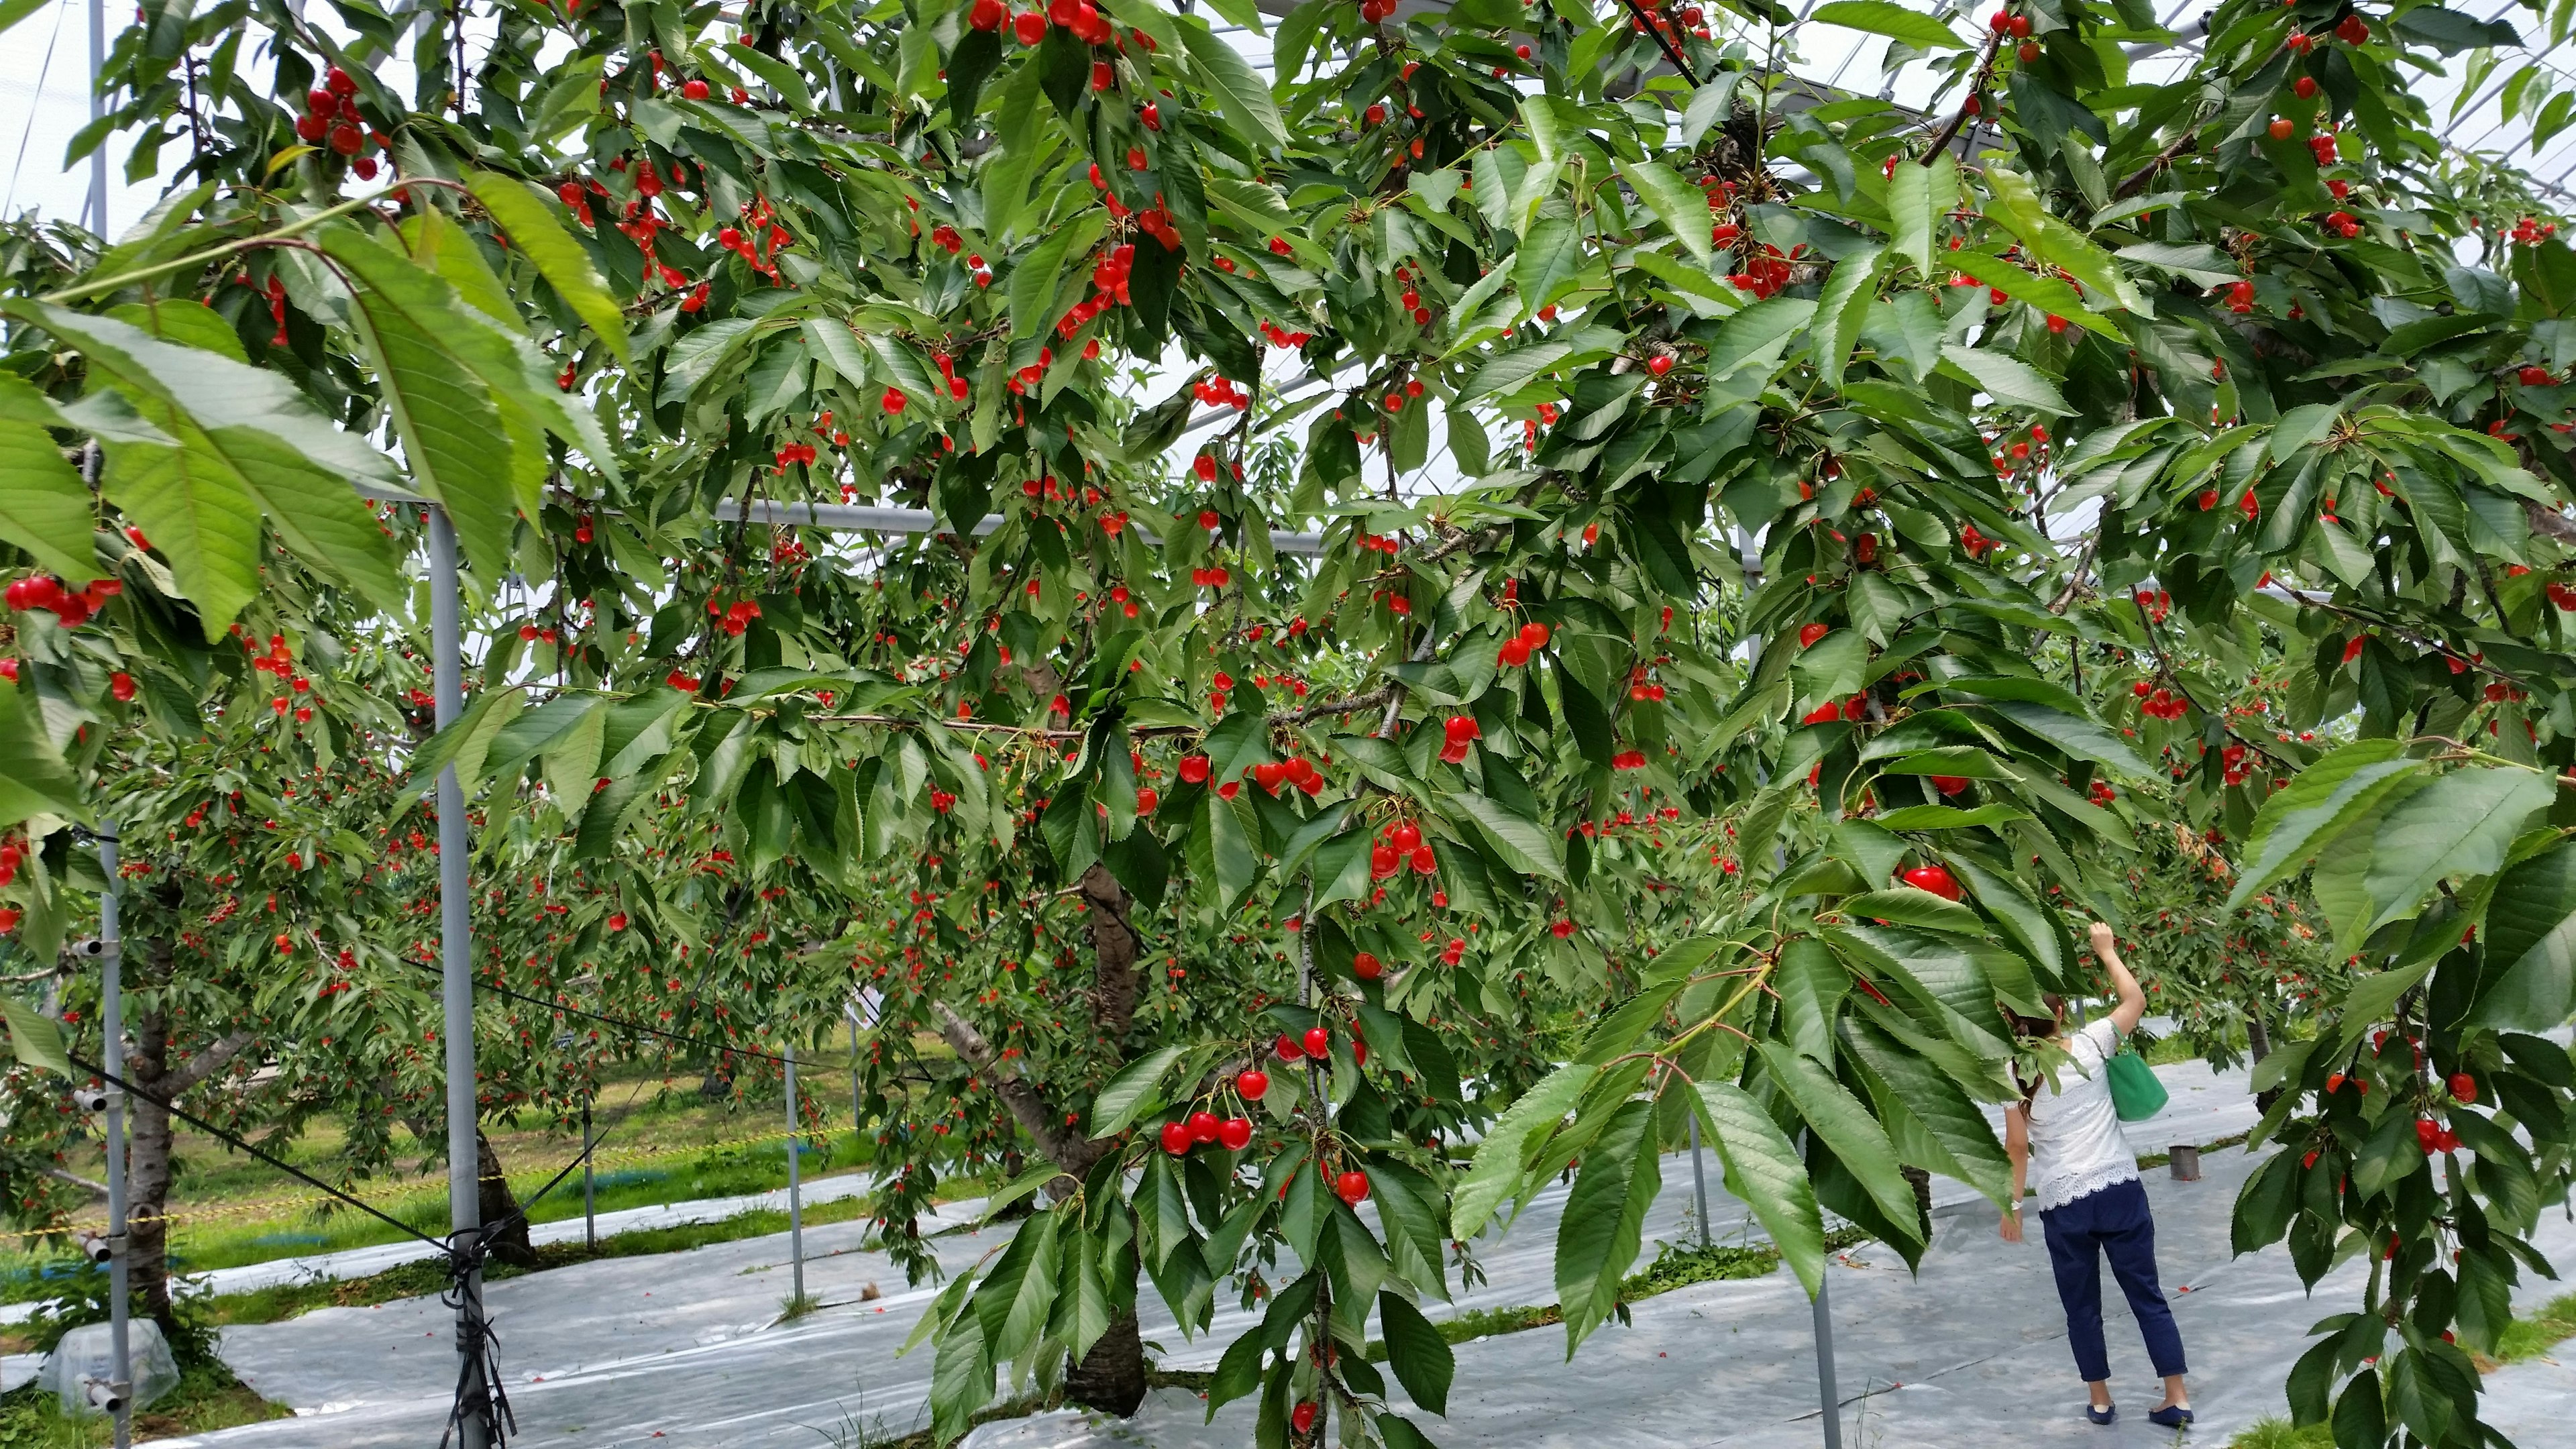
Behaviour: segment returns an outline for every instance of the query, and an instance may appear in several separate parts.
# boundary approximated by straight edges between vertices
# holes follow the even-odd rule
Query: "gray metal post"
[[[478,1088],[473,1027],[472,941],[470,928],[469,833],[459,777],[452,763],[439,774],[437,788],[447,1118],[452,1232],[457,1242],[479,1232]],[[456,537],[444,509],[433,504],[428,511],[428,546],[432,596],[435,721],[442,730],[462,715],[461,604]],[[481,1275],[476,1271],[463,1284],[456,1324],[460,1369],[460,1437],[462,1449],[485,1449],[490,1442],[489,1399],[471,1326],[480,1309]]]
[[[108,1083],[105,1114],[111,1341],[111,1383],[119,1399],[113,1430],[114,1449],[129,1449],[132,1413],[124,1401],[130,1396],[132,1380],[129,1329],[129,1263],[126,1249],[128,1201],[123,1090]],[[102,1062],[110,1078],[123,1078],[121,944],[117,825],[103,818],[98,828],[99,862],[107,883],[100,905]]]
[[[1818,1362],[1817,1374],[1824,1427],[1824,1443],[1827,1449],[1842,1449],[1842,1443],[1828,1284],[1827,1279],[1820,1275],[1818,1290],[1813,1302],[1813,1320]]]
[[[859,1023],[855,1003],[849,1015],[850,1067],[853,1108],[853,1162],[864,1147],[864,1113],[860,1061]]]
[[[101,119],[106,111],[101,85],[106,45],[103,0],[88,0],[88,50],[90,91],[89,114],[93,124]],[[93,232],[104,241],[107,237],[107,149],[103,137],[91,156],[87,216]]]
[[[596,1249],[594,1177],[591,1153],[594,1146],[592,1124],[591,1103],[585,1100],[582,1109],[583,1151],[583,1194],[585,1217],[585,1246],[590,1249]]]
[[[798,1138],[799,1121],[797,1089],[793,1046],[789,1044],[783,1051],[788,1127],[788,1189],[793,1287],[793,1304],[801,1309],[805,1298],[801,1228],[801,1155]]]
[[[1704,1250],[1710,1247],[1712,1242],[1701,1139],[1694,1110],[1687,1118],[1700,1242]]]

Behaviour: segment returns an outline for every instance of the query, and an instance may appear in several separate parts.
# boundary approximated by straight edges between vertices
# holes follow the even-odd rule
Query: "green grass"
[[[2334,1449],[2334,1440],[2330,1426],[2322,1424],[2296,1428],[2286,1419],[2274,1417],[2261,1420],[2241,1432],[2230,1442],[2229,1449]]]
[[[161,1400],[133,1416],[134,1439],[139,1442],[197,1434],[291,1416],[289,1409],[262,1399],[219,1363],[207,1362],[183,1369],[179,1385]],[[53,1396],[30,1384],[0,1398],[0,1449],[92,1449],[112,1443],[111,1422],[105,1418],[64,1419]]]
[[[2576,1293],[2559,1297],[2526,1316],[2519,1316],[2508,1326],[2501,1339],[2497,1360],[2501,1363],[2509,1363],[2542,1356],[2560,1342],[2576,1336]]]
[[[386,1223],[354,1210],[191,1220],[184,1215],[192,1205],[223,1207],[221,1199],[205,1201],[174,1195],[173,1261],[181,1272],[196,1272],[397,1242],[404,1236]],[[596,1211],[601,1212],[776,1190],[786,1186],[785,1143],[771,1142],[682,1153],[632,1168],[611,1163],[597,1170]],[[0,1303],[46,1297],[50,1284],[43,1271],[67,1257],[58,1247],[0,1253]],[[374,1200],[374,1205],[422,1232],[438,1237],[447,1229],[448,1199],[443,1177],[389,1200]],[[804,1174],[809,1182],[861,1169],[866,1161],[857,1133],[810,1137]],[[527,1211],[530,1222],[575,1220],[584,1213],[579,1174],[573,1174]],[[561,1167],[560,1158],[553,1165],[510,1174],[514,1193],[533,1196]],[[577,1140],[562,1147],[566,1157],[578,1150]]]

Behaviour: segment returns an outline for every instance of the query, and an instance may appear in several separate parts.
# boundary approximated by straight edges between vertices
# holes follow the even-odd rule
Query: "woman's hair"
[[[2055,1035],[2062,1025],[2065,1008],[2064,998],[2055,993],[2046,993],[2042,999],[2051,1014],[2045,1017],[2022,1014],[2007,1007],[2002,1009],[2005,1020],[2019,1039],[2033,1041],[2042,1040]],[[2043,1079],[2035,1077],[2023,1085],[2022,1104],[2025,1110],[2030,1106]],[[2019,1067],[2013,1069],[2016,1080],[2020,1077]]]

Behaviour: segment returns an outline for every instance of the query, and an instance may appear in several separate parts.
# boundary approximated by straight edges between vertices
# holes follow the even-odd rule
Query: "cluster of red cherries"
[[[1436,873],[1439,864],[1436,849],[1425,841],[1419,825],[1409,819],[1393,823],[1382,832],[1380,839],[1371,846],[1371,873],[1373,881],[1394,878],[1408,862],[1416,873],[1428,876]]]
[[[356,82],[345,70],[335,65],[328,70],[324,83],[309,90],[305,98],[308,110],[293,125],[298,138],[313,145],[327,144],[330,150],[350,161],[352,171],[360,180],[373,180],[379,165],[367,152],[379,143],[368,128],[355,100]]]
[[[2138,680],[2132,684],[2132,693],[2142,701],[2139,706],[2140,711],[2147,716],[2171,721],[2182,719],[2189,710],[2189,700],[2175,695],[2170,690],[2152,686],[2148,680]]]
[[[114,579],[94,579],[81,591],[68,590],[61,580],[49,574],[37,573],[18,578],[5,587],[5,603],[10,610],[21,612],[44,610],[52,612],[65,629],[78,628],[102,611],[106,600],[122,593],[122,583]]]

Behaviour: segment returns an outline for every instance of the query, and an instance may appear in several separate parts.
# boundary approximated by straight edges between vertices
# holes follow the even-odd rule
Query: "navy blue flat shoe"
[[[2116,1417],[2116,1406],[2095,1407],[2088,1404],[2085,1410],[2086,1416],[2093,1424],[2107,1426],[2113,1423]]]
[[[2151,1423],[2164,1427],[2180,1428],[2192,1424],[2194,1415],[2188,1406],[2167,1405],[2150,1411],[2147,1417]]]

